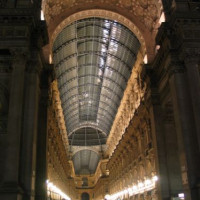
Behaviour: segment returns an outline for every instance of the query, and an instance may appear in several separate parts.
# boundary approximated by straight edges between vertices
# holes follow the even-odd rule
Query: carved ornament
[[[133,68],[131,76],[128,82],[127,87],[125,91],[119,107],[118,112],[113,123],[109,136],[107,140],[107,149],[106,154],[110,157],[114,151],[114,150],[122,137],[131,120],[134,115],[135,112],[139,106],[144,96],[146,89],[146,84],[140,79],[140,75],[142,68],[143,58],[140,52],[139,51],[137,58],[137,60],[134,67]],[[127,106],[128,102],[130,104]]]
[[[51,97],[54,102],[53,102],[55,107],[54,108],[56,112],[55,115],[56,113],[56,119],[57,117],[59,129],[62,136],[63,143],[65,147],[65,149],[68,155],[68,153],[69,145],[68,140],[66,128],[64,120],[64,117],[63,112],[61,106],[61,102],[59,93],[58,89],[58,85],[56,80],[54,80],[51,85],[52,97]]]
[[[71,10],[79,11],[87,9],[93,9],[97,7],[100,9],[108,9],[112,11],[116,10],[117,13],[126,13],[131,16],[130,17],[130,18],[137,17],[142,24],[149,30],[157,29],[157,25],[161,14],[162,8],[162,4],[161,0],[138,0],[103,0],[46,0],[48,1],[43,1],[43,5],[42,6],[44,10],[45,17],[48,24],[51,24],[52,20],[53,20],[60,15],[63,15],[63,13],[69,13],[73,11]]]

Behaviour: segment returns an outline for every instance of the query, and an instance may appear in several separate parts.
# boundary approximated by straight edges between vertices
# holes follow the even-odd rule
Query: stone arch
[[[83,150],[85,150],[85,146],[81,146],[83,147],[80,146],[78,147],[76,147],[73,151],[72,157],[73,156],[77,153]],[[96,147],[89,147],[88,145],[87,150],[89,150],[99,155],[100,156],[99,152],[99,148],[98,147],[94,148]]]
[[[50,45],[51,47],[53,43],[57,36],[63,29],[63,28],[72,23],[75,21],[80,20],[85,18],[96,17],[104,18],[112,20],[115,20],[122,24],[131,30],[136,36],[140,42],[142,47],[142,51],[143,57],[146,52],[146,47],[144,38],[137,26],[133,24],[130,20],[121,15],[117,13],[105,10],[94,9],[92,10],[82,11],[74,14],[63,20],[54,30],[50,39]]]
[[[151,62],[155,55],[155,38],[157,30],[160,25],[160,18],[162,14],[163,9],[163,5],[161,0],[151,1],[144,0],[138,1],[127,0],[123,1],[117,0],[103,0],[99,1],[93,0],[85,0],[87,1],[79,0],[65,0],[67,1],[58,0],[56,1],[51,0],[47,1],[43,1],[42,6],[46,20],[48,25],[48,30],[50,38],[51,38],[57,28],[66,20],[71,19],[72,22],[77,20],[81,18],[85,18],[93,16],[100,17],[99,15],[102,11],[110,16],[104,15],[101,17],[106,18],[113,20],[108,16],[112,17],[112,15],[121,23],[129,28],[127,25],[122,22],[123,18],[135,25],[143,37],[145,42],[146,49],[146,53],[149,61]]]

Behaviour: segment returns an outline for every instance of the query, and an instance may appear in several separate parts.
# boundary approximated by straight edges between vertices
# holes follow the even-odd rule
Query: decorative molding
[[[75,199],[76,199],[76,195],[77,193],[74,181],[74,180],[71,179],[72,170],[73,171],[71,163],[69,162],[68,141],[67,135],[65,131],[65,124],[63,124],[63,119],[61,107],[60,103],[59,94],[57,87],[57,82],[53,81],[51,84],[50,88],[49,93],[50,102],[48,106],[48,116],[47,131],[48,135],[47,146],[47,168],[48,174],[47,176],[49,181],[53,183],[65,193],[70,194],[70,198]]]
[[[5,23],[5,20],[2,20],[4,25],[6,26],[2,26],[0,32],[0,38],[8,39],[12,38],[13,40],[13,38],[17,39],[28,38],[29,36],[30,35],[28,26],[15,26],[17,25],[12,26],[8,25],[7,19]],[[9,20],[12,20],[8,23],[13,23],[12,19]],[[19,22],[22,23],[22,21]]]
[[[75,184],[77,188],[79,188],[83,189],[82,186],[82,178],[87,177],[88,181],[88,188],[92,188],[97,186],[96,185],[102,176],[103,177],[107,177],[108,175],[108,171],[106,165],[107,167],[108,160],[106,159],[101,159],[98,164],[95,174],[91,175],[75,175],[75,173],[73,170],[72,176],[74,179]],[[73,168],[73,163],[74,162],[70,161],[72,166]]]
[[[110,158],[107,167],[110,173],[109,176],[109,194],[115,194],[120,191],[127,188],[131,187],[132,185],[136,185],[140,182],[142,182],[155,176],[155,158],[154,149],[151,145],[150,147],[148,143],[152,143],[152,137],[150,121],[150,114],[148,110],[149,106],[145,105],[140,105],[138,110],[139,116],[134,116],[127,129],[114,152]],[[142,192],[140,195],[148,195]],[[153,190],[150,191],[153,192]]]
[[[71,156],[72,156],[78,152],[86,149],[89,150],[96,152],[96,153],[101,155],[102,151],[105,151],[106,149],[106,145],[100,145],[102,146],[97,145],[99,146],[86,146],[88,147],[82,146],[71,146],[70,149],[71,154],[72,152]]]
[[[114,150],[121,139],[123,135],[131,120],[135,114],[143,98],[146,91],[146,84],[142,79],[141,81],[140,75],[142,70],[143,62],[143,57],[141,53],[139,51],[137,58],[137,60],[134,67],[133,68],[131,76],[127,84],[127,87],[124,93],[124,95],[122,99],[116,116],[107,140],[107,149],[106,154],[109,158],[110,157],[114,151]]]
[[[51,99],[52,99],[55,111],[56,118],[58,121],[59,130],[61,135],[62,135],[63,143],[65,147],[66,152],[68,155],[69,145],[67,134],[66,128],[64,120],[64,117],[61,105],[60,94],[59,95],[58,85],[56,80],[54,80],[51,85],[51,93],[52,91],[51,96],[52,94]]]
[[[99,1],[93,0],[84,0],[86,1],[78,0],[59,0],[53,1],[55,0],[51,0],[47,1],[43,1],[42,7],[44,10],[45,15],[45,19],[46,19],[48,24],[51,24],[52,19],[54,19],[63,13],[68,13],[72,10],[80,10],[80,8],[84,9],[85,5],[89,6],[91,10],[97,7],[100,9],[105,8],[109,8],[114,11],[113,7],[115,7],[115,9],[119,13],[127,13],[132,16],[132,18],[136,16],[139,20],[147,29],[151,31],[157,28],[159,21],[160,16],[163,9],[161,0],[154,1],[148,0],[142,0],[138,1],[134,0],[103,0]]]
[[[15,47],[17,48],[10,48],[10,52],[13,58],[13,65],[12,63],[13,68],[16,67],[25,67],[25,63],[26,63],[30,56],[28,49],[25,47],[19,47],[21,48]]]
[[[200,48],[186,48],[184,51],[184,59],[185,63],[189,63],[188,64],[190,63],[197,64],[200,62]]]

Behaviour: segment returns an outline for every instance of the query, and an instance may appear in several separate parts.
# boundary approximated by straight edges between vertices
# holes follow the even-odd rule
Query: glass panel
[[[140,47],[140,43],[132,32],[118,22],[105,19],[95,18],[90,18],[77,21],[68,26],[63,29],[56,39],[53,46],[53,56],[55,68],[65,119],[67,131],[70,135],[75,130],[81,125],[86,127],[92,124],[101,130],[103,129],[106,133],[108,135],[125,89],[133,67],[135,62],[136,56]],[[87,137],[83,138],[79,134],[73,140],[73,144],[86,145],[98,145],[103,141],[105,144],[106,139],[94,139],[98,136],[97,133],[88,129]]]

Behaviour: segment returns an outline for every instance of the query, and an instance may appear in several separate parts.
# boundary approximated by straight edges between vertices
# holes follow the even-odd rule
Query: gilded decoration
[[[48,170],[47,168],[48,173],[47,175],[48,181],[49,181],[54,184],[64,192],[67,194],[70,194],[73,199],[75,199],[77,193],[75,187],[74,182],[75,181],[70,178],[73,170],[72,167],[69,162],[68,143],[67,135],[66,134],[66,130],[62,121],[63,117],[62,116],[62,112],[59,98],[59,94],[57,90],[57,82],[53,81],[51,85],[49,93],[48,120],[48,128],[47,133],[48,131],[47,152],[47,164]]]
[[[118,143],[125,131],[134,115],[135,112],[138,108],[143,98],[146,91],[146,83],[142,80],[141,79],[140,75],[142,70],[143,62],[143,58],[140,52],[139,51],[137,58],[137,60],[133,69],[132,72],[131,76],[128,82],[127,87],[124,93],[124,95],[121,101],[121,103],[111,129],[109,136],[107,140],[107,149],[106,153],[108,157],[110,157],[114,151]]]
[[[59,15],[63,15],[63,13],[71,13],[71,15],[74,8],[75,12],[80,11],[85,9],[85,5],[87,5],[87,8],[93,9],[97,7],[100,9],[109,8],[110,11],[115,10],[119,13],[121,12],[126,13],[132,18],[131,16],[137,17],[142,24],[144,24],[147,29],[151,31],[157,28],[157,25],[161,14],[162,8],[162,4],[161,0],[155,0],[157,1],[149,0],[64,0],[48,0],[43,2],[43,7],[45,11],[45,17],[49,25],[53,19]]]
[[[58,89],[57,81],[55,80],[54,80],[51,85],[51,92],[50,97],[52,100],[52,104],[54,108],[55,112],[56,118],[58,121],[59,132],[60,132],[62,137],[63,143],[65,147],[66,152],[68,152],[69,148],[68,138],[67,136],[66,127],[65,125],[63,112],[62,110],[60,97]]]
[[[156,175],[155,160],[155,155],[152,138],[152,133],[151,129],[149,107],[146,103],[145,105],[141,105],[138,109],[138,115],[135,115],[131,121],[123,136],[114,152],[110,158],[107,167],[109,171],[109,194],[115,194],[118,192],[138,184],[138,182],[143,182],[146,180],[150,179]],[[155,193],[156,188],[152,188],[151,193]],[[143,193],[148,197],[147,193]],[[135,198],[134,194],[131,198]]]

